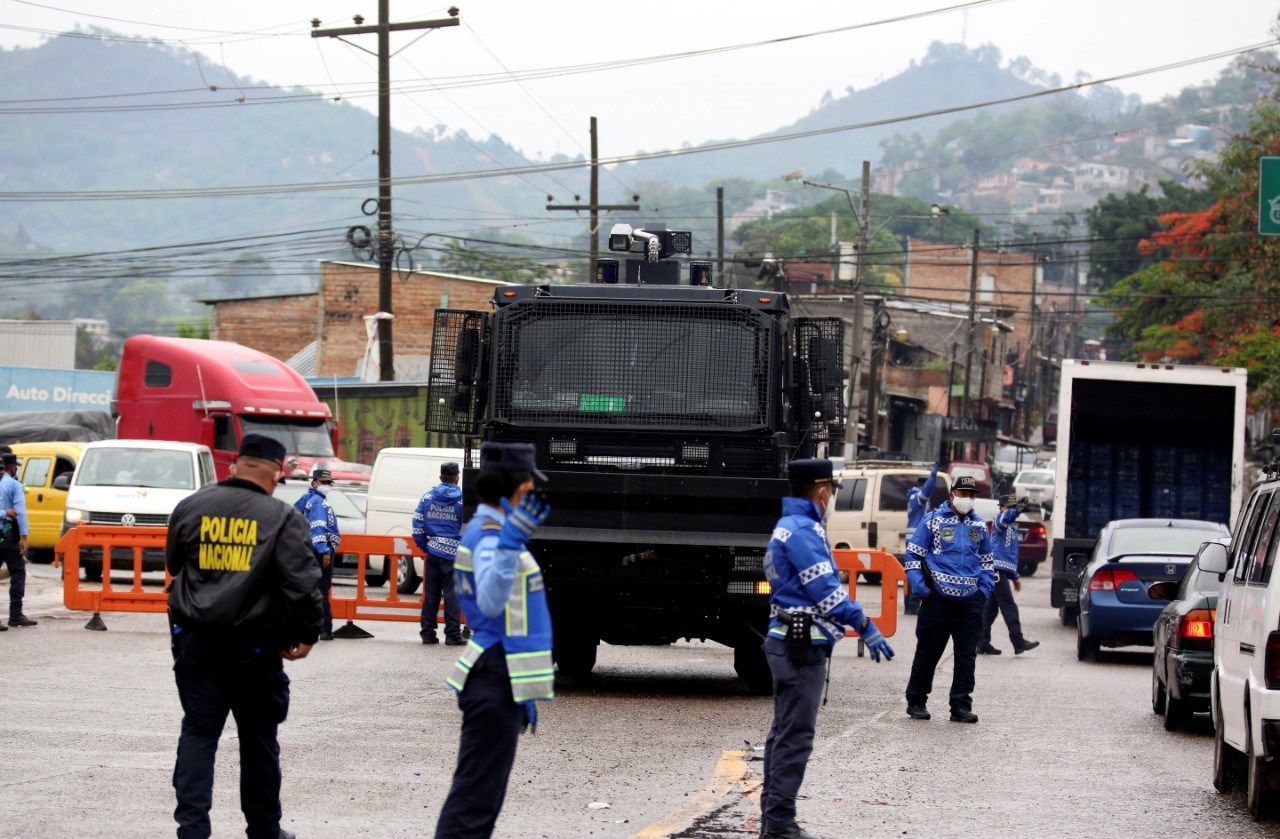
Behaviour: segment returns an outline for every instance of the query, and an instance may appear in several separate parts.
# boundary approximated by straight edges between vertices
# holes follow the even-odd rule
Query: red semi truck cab
[[[213,452],[218,479],[226,478],[243,435],[251,433],[264,434],[282,442],[289,453],[288,470],[309,473],[316,465],[332,469],[337,480],[368,481],[367,467],[345,463],[336,458],[331,410],[296,371],[265,353],[231,342],[138,335],[125,341],[117,377],[116,400],[113,407],[118,437],[195,442],[207,445]]]

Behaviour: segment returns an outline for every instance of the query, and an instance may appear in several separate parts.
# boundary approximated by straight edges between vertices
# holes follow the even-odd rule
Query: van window
[[[861,511],[864,505],[867,483],[867,479],[863,478],[843,479],[842,485],[837,494],[835,507],[837,511]]]
[[[156,361],[148,361],[145,369],[144,380],[145,387],[166,387],[170,386],[172,379],[172,370],[170,366],[162,362]]]
[[[59,455],[56,459],[54,466],[54,472],[53,477],[55,480],[62,475],[67,473],[74,472],[77,464],[70,458],[65,456]]]
[[[22,475],[22,482],[25,487],[45,487],[52,462],[49,457],[33,457],[26,460]]]
[[[214,464],[210,453],[205,451],[200,451],[199,455],[200,481],[202,486],[215,482],[216,478],[216,473]]]
[[[907,508],[907,493],[912,487],[921,486],[928,477],[905,474],[884,474],[881,478],[879,505],[880,510],[886,512],[905,512]]]
[[[1243,582],[1248,579],[1252,569],[1254,549],[1265,511],[1271,499],[1272,493],[1258,493],[1253,498],[1238,541],[1238,549],[1235,553],[1234,581]]]
[[[1269,505],[1254,552],[1254,559],[1249,574],[1249,583],[1259,583],[1263,581],[1264,569],[1267,564],[1269,554],[1274,552],[1275,545],[1279,540],[1275,539],[1277,522],[1280,517],[1280,501]]]

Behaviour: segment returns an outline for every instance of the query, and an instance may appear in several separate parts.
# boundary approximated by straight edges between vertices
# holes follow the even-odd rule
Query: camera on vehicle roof
[[[679,254],[687,254],[692,252],[692,231],[674,230],[667,230],[665,224],[650,223],[643,228],[634,228],[625,222],[612,225],[608,239],[608,246],[611,251],[645,253],[647,261],[654,262]]]

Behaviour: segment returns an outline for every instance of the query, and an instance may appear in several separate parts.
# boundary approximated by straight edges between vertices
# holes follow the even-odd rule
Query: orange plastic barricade
[[[93,617],[86,625],[85,629],[105,631],[106,627],[101,618],[102,611],[163,613],[167,611],[167,596],[162,588],[143,589],[144,551],[161,564],[168,528],[81,525],[67,530],[55,547],[55,555],[62,568],[64,587],[64,605],[68,610],[93,611]],[[98,548],[102,557],[102,575],[100,588],[90,588],[80,580],[82,548]],[[128,587],[116,587],[111,578],[111,570],[124,571],[127,567],[133,576]],[[112,563],[113,553],[117,556],[125,552],[131,554],[132,562],[127,564],[122,558]],[[165,587],[169,578],[165,573]]]
[[[425,579],[418,596],[402,597],[397,591],[394,570],[400,557],[424,556],[411,538],[404,535],[346,534],[341,537],[340,553],[348,555],[355,554],[358,560],[358,570],[354,597],[338,596],[338,588],[331,589],[330,601],[334,620],[345,620],[346,624],[334,631],[335,637],[346,638],[373,637],[355,624],[355,619],[413,622],[419,622],[425,590]],[[386,596],[372,597],[368,594],[365,581],[370,556],[383,556],[388,579]]]
[[[862,571],[881,574],[880,612],[874,615],[868,610],[867,615],[885,637],[892,637],[896,631],[898,611],[899,584],[905,580],[905,573],[899,560],[892,554],[882,550],[865,550],[837,549],[832,551],[838,570],[847,573],[850,598],[856,600],[857,572]],[[856,636],[854,630],[846,630],[846,637]],[[861,638],[859,639],[859,654],[862,650]],[[868,604],[859,600],[865,610]]]

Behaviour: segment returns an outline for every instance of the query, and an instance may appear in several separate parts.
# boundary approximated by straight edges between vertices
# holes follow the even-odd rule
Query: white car
[[[1013,482],[1013,494],[1020,498],[1025,498],[1032,503],[1040,505],[1043,509],[1046,505],[1051,507],[1054,499],[1056,478],[1053,471],[1045,469],[1028,469],[1018,473]]]
[[[365,532],[365,520],[363,512],[350,496],[347,490],[335,486],[328,492],[327,499],[334,512],[340,536]],[[277,486],[272,496],[292,507],[306,492],[310,485],[310,481],[288,481]],[[334,567],[335,576],[354,578],[358,572],[358,558],[356,554],[340,552]],[[366,571],[366,586],[377,587],[383,585],[386,580],[385,574],[370,573]]]

